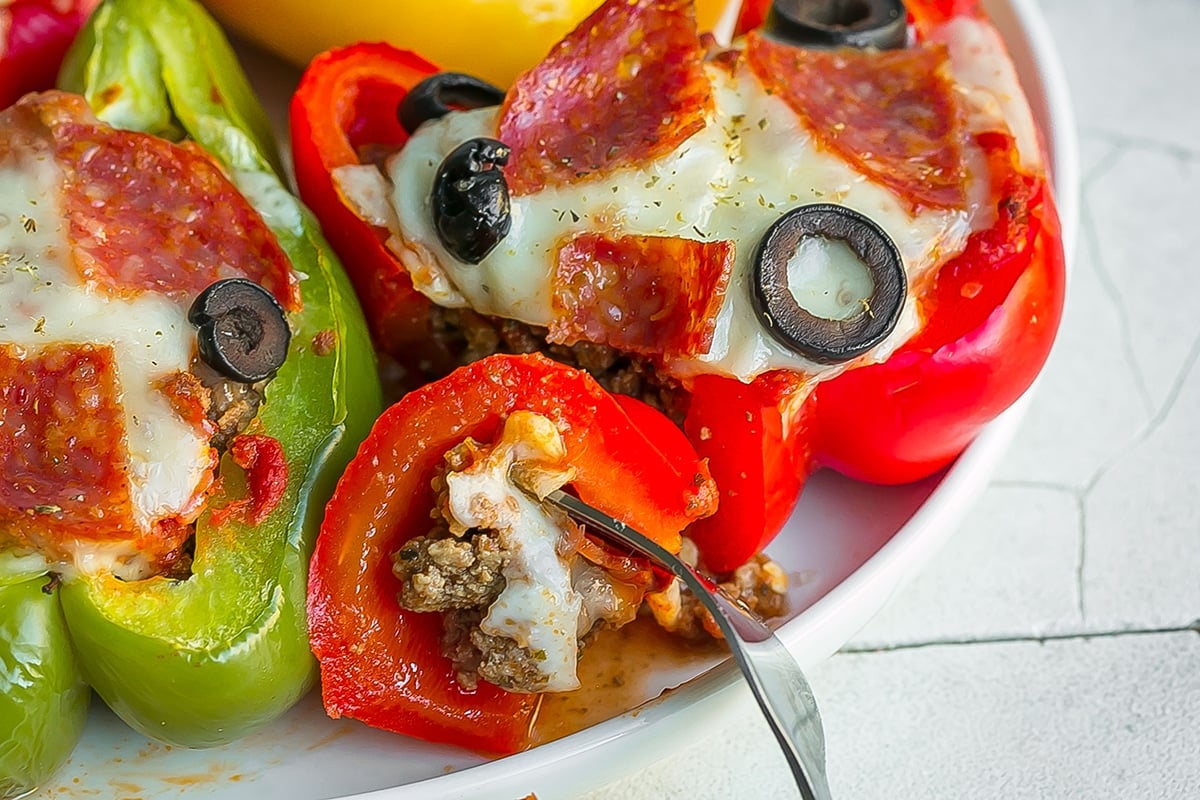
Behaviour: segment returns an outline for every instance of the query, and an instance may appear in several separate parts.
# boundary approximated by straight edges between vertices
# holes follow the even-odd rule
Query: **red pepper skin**
[[[99,0],[72,0],[66,3],[49,0],[14,0],[0,5],[0,66],[0,108],[9,106],[26,93],[52,88],[67,49]]]
[[[961,17],[983,17],[980,0],[919,0],[919,2],[907,2],[906,7],[910,23],[915,27],[918,37],[922,38],[932,29],[953,19]]]
[[[345,266],[361,302],[377,346],[405,363],[429,357],[428,314],[431,302],[414,289],[407,272],[385,246],[388,232],[363,220],[346,205],[331,176],[335,168],[369,162],[373,154],[392,152],[402,147],[408,136],[397,119],[396,108],[411,87],[440,70],[415,54],[382,44],[358,44],[322,53],[309,65],[290,104],[290,120],[297,187],[301,197],[320,219],[324,233]]]
[[[750,31],[761,27],[772,4],[772,0],[743,0],[741,5],[734,32],[734,36],[740,36]]]
[[[918,0],[914,2],[910,0],[906,5],[910,22],[915,25],[919,33],[957,17],[979,15],[979,0]],[[763,25],[773,0],[743,0],[735,27],[735,36],[740,36]]]
[[[965,251],[941,267],[921,302],[927,322],[919,333],[886,362],[852,370],[816,388],[814,465],[829,466],[853,478],[890,485],[923,478],[951,462],[988,422],[1014,402],[1030,386],[1047,357],[1060,319],[1065,295],[1065,266],[1057,215],[1044,181],[1015,172],[1012,140],[996,133],[981,141],[990,157],[994,173],[1008,176],[998,191],[1000,218],[993,227],[972,236]]]
[[[809,447],[810,393],[798,376],[782,371],[764,374],[749,384],[717,375],[698,376],[693,383],[684,429],[699,455],[707,459],[720,493],[718,514],[696,522],[688,533],[700,550],[703,566],[715,573],[731,572],[761,550],[788,520],[812,467]]]
[[[525,409],[550,417],[562,434],[576,477],[572,484],[582,499],[637,528],[669,548],[679,548],[679,532],[693,520],[712,511],[716,493],[704,463],[689,452],[684,459],[668,460],[656,444],[643,436],[615,400],[584,373],[535,355],[531,356],[490,356],[408,394],[383,414],[342,477],[327,510],[311,565],[308,604],[310,642],[321,663],[324,704],[331,717],[351,716],[378,728],[493,753],[509,753],[525,747],[536,699],[481,683],[473,693],[462,690],[440,648],[441,616],[407,611],[398,606],[390,556],[411,538],[428,533],[435,498],[430,483],[446,452],[466,438],[491,441],[508,414]]]

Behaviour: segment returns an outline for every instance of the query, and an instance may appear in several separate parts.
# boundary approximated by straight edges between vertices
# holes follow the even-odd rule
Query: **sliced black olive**
[[[776,40],[800,47],[817,48],[845,47],[887,49],[901,49],[907,45],[907,15],[903,0],[774,0],[763,26],[765,33]]]
[[[435,228],[444,247],[458,259],[469,264],[478,264],[508,233],[511,227],[510,204],[508,189],[501,167],[509,161],[510,148],[497,140],[486,138],[474,138],[455,148],[441,163],[434,181],[432,196],[432,206]]]
[[[813,204],[791,210],[770,227],[759,244],[753,270],[753,299],[755,308],[769,333],[785,347],[818,363],[839,363],[860,355],[879,343],[894,329],[903,308],[907,281],[899,250],[889,236],[872,220],[846,207],[830,204]],[[850,311],[842,318],[834,319],[816,315],[799,304],[789,280],[789,264],[805,240],[813,237],[845,244],[867,271],[873,284],[869,296],[848,298]]]
[[[398,108],[398,117],[401,124],[409,134],[414,133],[419,126],[427,121],[437,119],[454,110],[472,109],[500,104],[504,98],[503,90],[478,78],[463,73],[443,72],[422,80],[405,95]]]
[[[273,376],[286,359],[291,332],[282,308],[270,293],[256,283],[243,279],[224,279],[213,283],[200,293],[189,309],[188,320],[198,328],[198,345],[201,359],[219,373],[232,380],[244,383],[254,383]]]

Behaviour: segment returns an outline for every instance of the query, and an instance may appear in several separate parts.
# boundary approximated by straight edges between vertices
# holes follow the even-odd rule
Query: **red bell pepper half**
[[[99,0],[12,0],[0,5],[0,109],[9,106],[26,93],[52,88],[67,50]]]
[[[290,108],[290,122],[297,187],[302,198],[318,217],[330,243],[341,258],[363,306],[377,346],[411,368],[433,356],[428,333],[429,301],[414,289],[407,272],[384,245],[390,233],[360,218],[346,205],[332,176],[338,167],[367,163],[402,147],[408,136],[395,115],[400,101],[412,86],[440,70],[415,54],[382,44],[360,44],[320,54],[310,64]],[[431,369],[449,370],[443,357]]]
[[[641,433],[619,403],[587,374],[537,355],[488,357],[410,393],[383,414],[342,477],[327,510],[311,565],[308,606],[310,642],[320,661],[325,708],[332,717],[349,716],[379,728],[495,753],[513,752],[525,746],[537,697],[506,692],[484,682],[473,692],[460,688],[450,661],[441,653],[441,615],[408,611],[398,606],[391,556],[410,539],[428,533],[435,494],[431,482],[448,451],[469,437],[481,442],[493,441],[507,416],[525,409],[549,418],[562,435],[575,477],[571,486],[581,499],[646,533],[667,548],[678,550],[682,529],[713,510],[715,490],[704,463],[679,438],[668,442],[669,455]],[[642,407],[636,415],[657,413]]]
[[[700,549],[704,565],[716,573],[732,570],[766,545],[786,521],[809,474],[826,466],[860,479],[893,484],[922,478],[947,465],[983,427],[1027,390],[1047,356],[1061,313],[1065,287],[1060,232],[1044,172],[1028,173],[1019,166],[1011,137],[997,132],[975,137],[989,161],[996,221],[990,229],[974,233],[962,253],[942,264],[918,300],[923,327],[886,362],[852,369],[814,388],[797,375],[779,372],[762,375],[748,385],[722,376],[704,376],[687,382],[675,407],[684,411],[683,429],[700,455],[708,459],[721,496],[719,511],[690,530]],[[333,189],[330,169],[379,148],[403,146],[394,115],[398,98],[435,68],[413,55],[377,45],[357,45],[319,57],[304,76],[292,106],[294,144],[301,194],[318,214],[350,270],[375,325],[377,343],[399,357],[410,358],[425,335],[427,302],[402,281],[400,265],[381,244],[384,234],[356,217]],[[908,5],[915,36],[923,40],[951,17],[982,14],[975,0],[911,0]],[[760,23],[767,4],[752,0],[743,5],[742,28]],[[428,363],[442,356],[426,340],[416,351]],[[388,103],[367,104],[352,98],[387,95]]]

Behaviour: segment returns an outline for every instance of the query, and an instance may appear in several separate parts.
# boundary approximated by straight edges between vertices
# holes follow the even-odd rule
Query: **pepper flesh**
[[[304,67],[320,51],[360,40],[386,41],[398,47],[420,51],[450,69],[475,75],[502,86],[544,54],[571,27],[599,5],[601,0],[559,0],[531,3],[526,0],[453,0],[441,3],[383,0],[364,0],[351,4],[294,0],[209,0],[208,6],[233,29]],[[728,0],[698,0],[698,15],[705,31],[717,24]]]
[[[17,797],[35,787],[68,757],[83,729],[89,705],[90,693],[72,651],[64,615],[57,598],[42,590],[47,582],[46,576],[33,576],[7,584],[0,577],[0,725],[5,732],[0,739],[0,797]]]
[[[28,92],[52,88],[60,64],[77,33],[100,0],[11,0],[0,5],[0,108],[7,107]]]
[[[332,174],[338,168],[367,162],[374,151],[400,149],[408,137],[395,112],[407,92],[439,69],[416,55],[381,44],[362,44],[320,54],[305,73],[304,83],[291,102],[290,116],[297,187],[302,198],[315,211],[332,245],[341,258],[363,304],[377,346],[416,373],[443,374],[453,368],[449,354],[428,347],[430,301],[415,289],[408,273],[385,246],[390,232],[359,217],[344,202]]]
[[[127,583],[105,573],[71,577],[46,598],[48,618],[62,620],[61,634],[32,655],[8,626],[8,605],[0,619],[0,664],[24,662],[28,674],[46,673],[46,680],[28,681],[22,707],[0,706],[0,754],[14,753],[3,772],[20,778],[0,795],[29,791],[56,769],[77,739],[88,692],[76,703],[63,676],[82,675],[119,716],[140,732],[162,741],[189,746],[209,746],[233,740],[277,717],[311,688],[317,671],[308,647],[304,616],[307,562],[325,499],[380,407],[379,389],[365,325],[347,280],[310,214],[283,186],[270,128],[220,30],[191,0],[108,0],[97,9],[64,65],[60,84],[85,96],[101,119],[117,126],[179,139],[185,134],[217,160],[269,226],[300,276],[301,309],[289,315],[293,336],[288,358],[267,389],[252,431],[277,442],[287,459],[287,481],[275,506],[257,526],[232,513],[218,526],[208,511],[197,521],[192,575],[184,581],[161,576]],[[226,498],[241,498],[264,476],[247,475],[228,453],[218,468]],[[0,553],[0,576],[28,576],[33,561]],[[22,608],[34,600],[26,582],[2,589],[6,596],[21,589]],[[253,516],[265,509],[251,491]],[[65,711],[51,717],[58,696]]]

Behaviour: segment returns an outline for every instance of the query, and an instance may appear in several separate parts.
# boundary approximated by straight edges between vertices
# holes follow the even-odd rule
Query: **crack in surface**
[[[990,483],[990,488],[1046,491],[1070,496],[1075,504],[1076,510],[1078,540],[1074,579],[1074,602],[1081,624],[1086,623],[1087,617],[1085,600],[1084,575],[1087,547],[1086,491],[1078,487],[1046,481],[1008,480],[995,480]]]
[[[1088,528],[1087,524],[1086,497],[1083,493],[1076,493],[1076,502],[1078,525],[1078,544],[1075,569],[1075,595],[1076,609],[1079,615],[1081,624],[1086,624],[1087,618],[1085,598],[1085,568],[1087,553]]]
[[[1078,497],[1082,489],[1076,486],[1048,481],[1013,479],[998,479],[991,482],[991,487],[1006,489],[1024,489],[1041,490],[1056,493],[1063,493]]]
[[[1108,152],[1099,158],[1080,176],[1080,190],[1085,190],[1093,183],[1108,173],[1119,161],[1123,154],[1123,144],[1111,141],[1107,136],[1087,137],[1092,138],[1108,148]],[[1081,131],[1080,140],[1085,138]],[[1082,213],[1082,196],[1080,212]]]
[[[1134,439],[1111,456],[1099,467],[1085,486],[1083,492],[1086,497],[1111,470],[1129,453],[1146,443],[1165,423],[1170,416],[1200,357],[1200,334],[1193,341],[1178,373],[1169,390],[1162,406],[1151,418],[1144,428]]]
[[[1148,415],[1154,415],[1154,403],[1134,350],[1129,316],[1122,300],[1120,291],[1106,266],[1098,233],[1092,213],[1087,192],[1082,192],[1080,202],[1080,231],[1086,238],[1091,251],[1093,266],[1102,288],[1112,304],[1117,314],[1122,354],[1133,376],[1135,388]],[[1118,156],[1123,155],[1123,151],[1118,151]]]
[[[883,653],[943,646],[961,646],[1018,643],[1034,643],[1043,644],[1050,642],[1083,640],[1183,633],[1200,633],[1200,618],[1187,625],[1132,629],[1111,629],[1095,631],[1054,634],[981,637],[973,638],[953,638],[931,639],[913,642],[874,646],[847,646],[838,651],[838,654],[860,654]]]
[[[1089,193],[1094,184],[1111,172],[1130,150],[1139,150],[1186,162],[1200,161],[1200,152],[1170,143],[1093,128],[1080,131],[1080,135],[1108,145],[1111,149],[1096,161],[1081,181],[1080,210],[1080,235],[1085,236],[1091,252],[1093,266],[1102,287],[1117,313],[1123,359],[1130,368],[1136,390],[1149,418],[1135,435],[1100,464],[1081,489],[1075,492],[1078,508],[1079,534],[1075,576],[1075,600],[1081,622],[1087,621],[1087,603],[1085,583],[1088,535],[1087,501],[1091,493],[1115,467],[1157,433],[1171,416],[1200,356],[1200,335],[1193,341],[1161,405],[1157,409],[1133,345],[1132,324],[1119,289],[1107,265]]]

